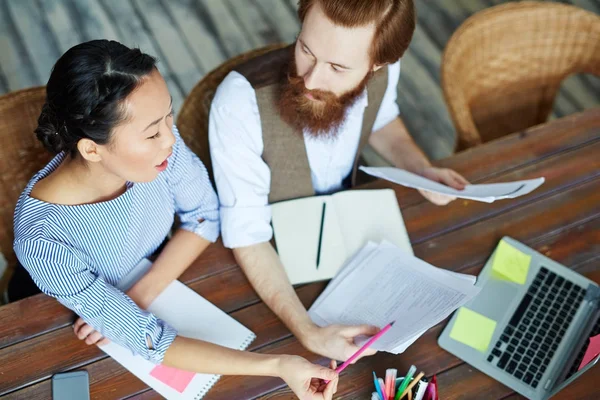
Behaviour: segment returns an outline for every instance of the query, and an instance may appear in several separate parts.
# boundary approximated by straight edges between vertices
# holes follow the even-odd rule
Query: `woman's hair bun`
[[[64,124],[61,125],[51,107],[48,103],[45,103],[43,107],[39,118],[38,119],[38,125],[35,131],[37,137],[42,143],[46,149],[55,154],[57,154],[66,149],[66,141],[64,136]]]

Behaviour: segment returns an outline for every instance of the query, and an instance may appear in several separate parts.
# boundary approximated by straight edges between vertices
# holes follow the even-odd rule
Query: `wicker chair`
[[[557,3],[524,1],[496,6],[478,13],[466,20],[452,36],[445,49],[442,59],[441,78],[444,95],[457,132],[459,149],[464,149],[545,122],[550,114],[557,91],[561,83],[568,75],[576,73],[588,73],[600,75],[600,16],[576,7]]]
[[[36,87],[13,92],[0,96],[0,142],[2,147],[0,154],[0,250],[7,260],[9,267],[8,272],[0,282],[0,288],[3,293],[16,261],[16,257],[13,251],[13,217],[15,206],[19,196],[29,180],[38,171],[51,159],[52,155],[44,149],[42,145],[36,138],[33,132],[37,126],[37,122],[46,94],[45,87]]]
[[[210,107],[216,90],[218,86],[226,76],[230,72],[239,65],[248,60],[268,52],[274,50],[287,46],[287,44],[273,44],[268,46],[253,50],[237,56],[227,61],[209,73],[195,85],[185,100],[178,115],[176,123],[179,131],[183,139],[190,148],[202,160],[208,171],[209,175],[213,180],[212,167],[209,150],[208,139],[208,128]]]

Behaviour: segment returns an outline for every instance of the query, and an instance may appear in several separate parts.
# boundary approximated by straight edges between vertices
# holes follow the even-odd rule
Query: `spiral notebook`
[[[239,350],[246,350],[256,337],[254,333],[179,281],[174,281],[153,301],[148,310],[175,328],[180,336],[198,339]],[[99,348],[106,353],[165,398],[169,400],[201,400],[220,377],[220,375],[198,374],[151,363],[138,355],[134,355],[130,350],[112,342]],[[147,264],[143,266],[146,271],[151,262],[146,260]]]

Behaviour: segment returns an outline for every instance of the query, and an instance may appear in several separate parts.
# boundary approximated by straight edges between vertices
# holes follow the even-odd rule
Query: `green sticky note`
[[[452,329],[450,333],[450,337],[455,340],[471,347],[481,352],[486,352],[490,343],[496,327],[496,322],[484,316],[465,307],[460,307]]]
[[[525,284],[527,279],[531,257],[531,256],[524,253],[502,240],[497,247],[494,258],[492,268],[495,276],[499,275],[503,278],[520,284]]]

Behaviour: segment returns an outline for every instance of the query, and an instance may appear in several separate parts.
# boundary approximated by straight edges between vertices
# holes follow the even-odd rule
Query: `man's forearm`
[[[381,156],[396,167],[404,169],[419,174],[426,168],[432,165],[426,156],[414,141],[403,122],[400,118],[396,118],[390,123],[374,133],[370,136],[369,143]]]
[[[204,239],[193,233],[179,229],[168,242],[150,269],[127,293],[141,308],[147,308],[150,304],[171,282],[179,277],[192,263],[210,244],[209,240]]]
[[[238,248],[233,250],[236,259],[259,296],[305,346],[307,345],[306,341],[317,327],[310,319],[306,310],[289,281],[281,262],[271,243],[267,242],[246,247]]]

